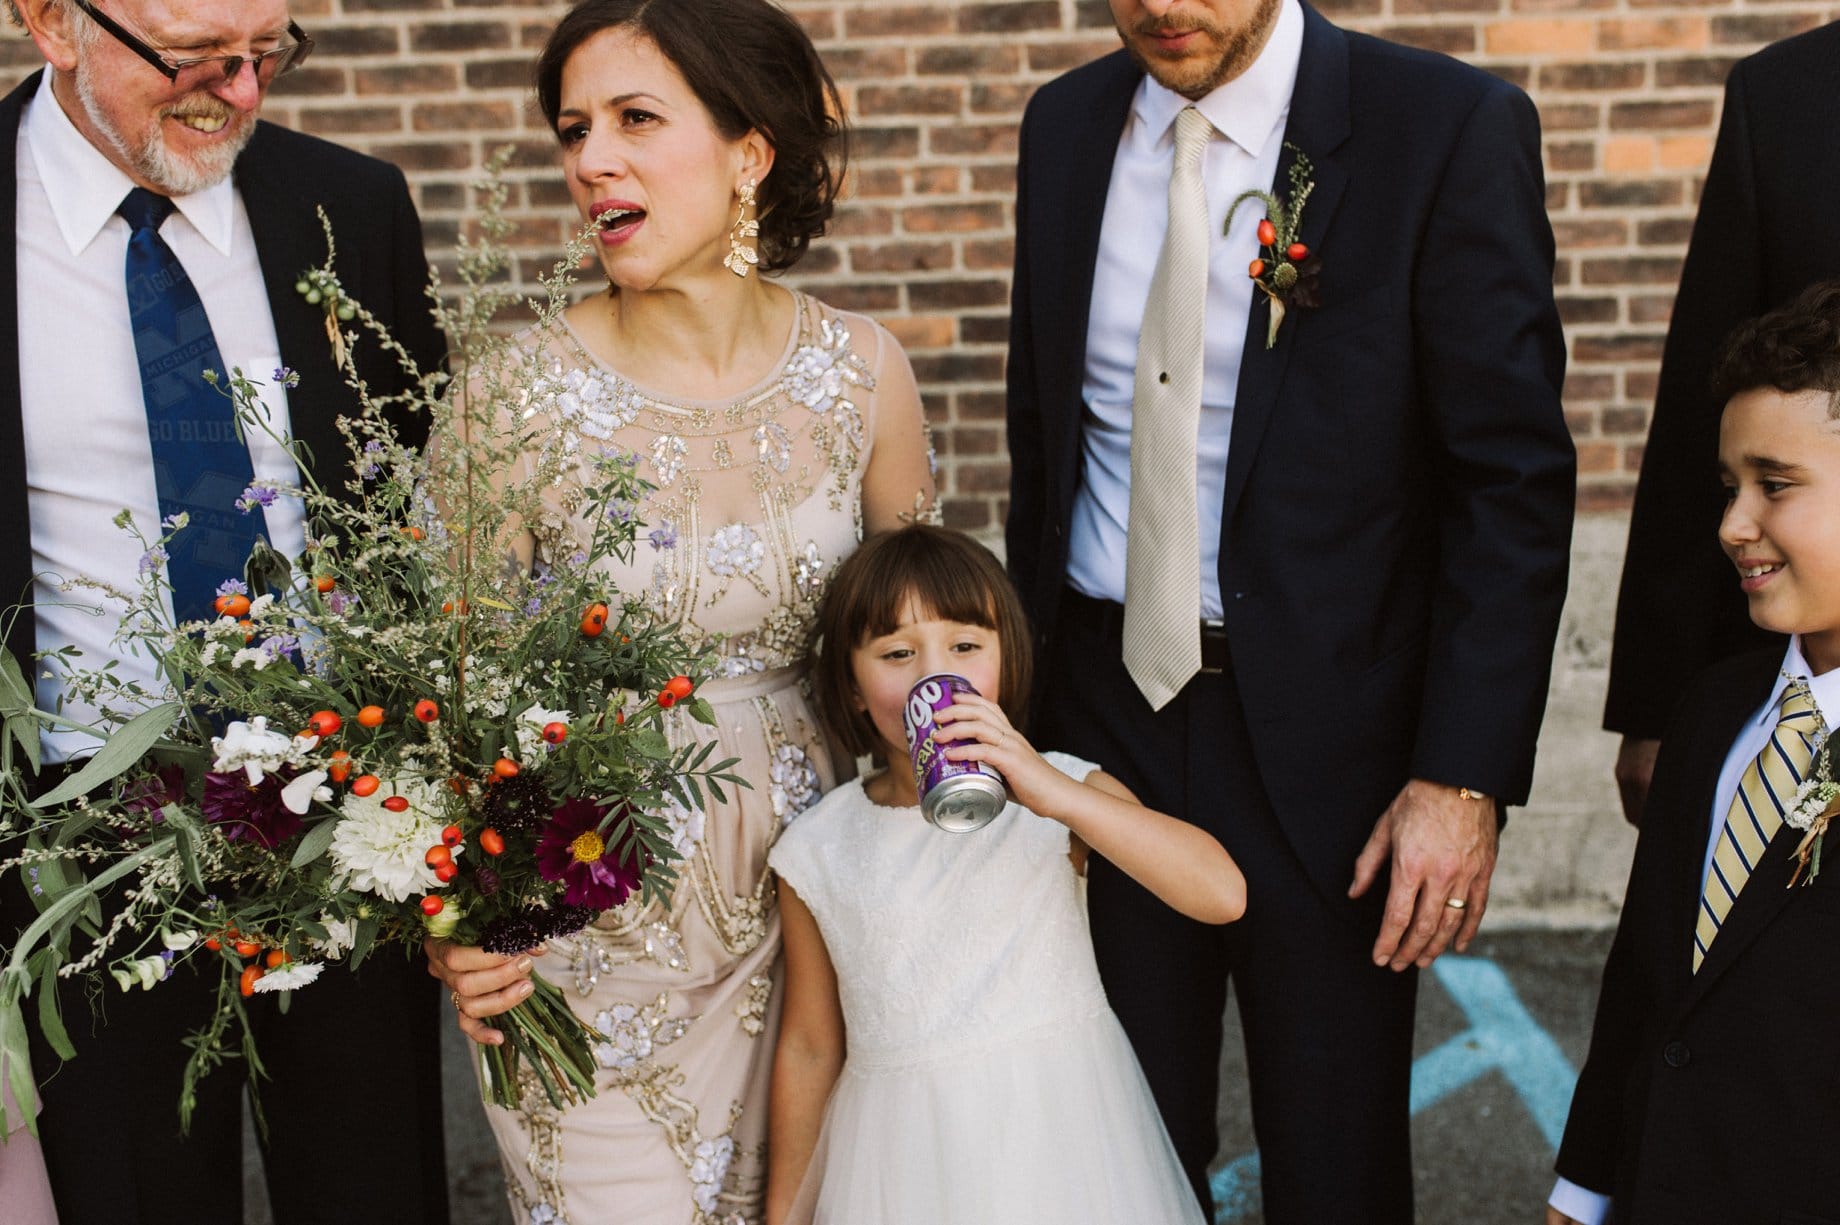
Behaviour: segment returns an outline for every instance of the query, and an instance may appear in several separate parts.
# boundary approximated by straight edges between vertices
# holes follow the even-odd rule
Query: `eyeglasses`
[[[257,81],[264,85],[298,67],[307,59],[315,44],[294,21],[289,22],[287,32],[294,42],[252,55],[227,55],[170,60],[109,17],[88,0],[72,1],[103,30],[160,72],[177,88],[189,91],[233,81],[246,63],[253,65]]]

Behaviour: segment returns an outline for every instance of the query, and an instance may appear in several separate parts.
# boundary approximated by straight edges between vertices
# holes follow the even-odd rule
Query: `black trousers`
[[[1248,911],[1240,922],[1220,928],[1185,919],[1098,856],[1089,874],[1089,905],[1097,961],[1112,1005],[1133,1043],[1185,1170],[1212,1220],[1207,1170],[1217,1152],[1221,1022],[1231,982],[1245,1036],[1252,1114],[1261,1157],[1264,1218],[1268,1225],[1409,1225],[1413,1218],[1409,1104],[1416,973],[1397,974],[1370,961],[1385,890],[1356,902],[1318,890],[1280,827],[1260,778],[1231,671],[1199,675],[1161,712],[1151,711],[1121,663],[1121,606],[1070,594],[1040,668],[1046,679],[1034,743],[1089,758],[1123,781],[1148,805],[1198,824],[1222,841],[1248,877]],[[1350,813],[1345,819],[1371,825],[1380,813]]]
[[[417,951],[412,958],[393,948],[375,950],[358,973],[330,965],[316,982],[295,992],[285,1016],[269,995],[248,999],[265,1078],[256,1087],[269,1130],[264,1154],[268,1190],[277,1225],[444,1224],[448,1219],[438,1035],[446,1004]],[[62,988],[63,1018],[79,1057],[61,1064],[37,1033],[36,997],[27,1002],[34,1068],[44,1102],[38,1125],[61,1225],[242,1225],[242,1103],[249,1067],[231,1058],[202,1080],[189,1135],[180,1136],[178,1106],[187,1036],[209,1022],[215,1003],[215,965],[203,974],[187,967],[147,992],[68,982]],[[14,873],[1,887],[0,942],[10,946],[34,913]],[[234,1053],[241,1028],[233,1021],[229,1032]]]

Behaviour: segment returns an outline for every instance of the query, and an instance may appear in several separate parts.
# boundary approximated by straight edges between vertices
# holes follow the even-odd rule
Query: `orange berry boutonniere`
[[[1295,307],[1311,308],[1319,305],[1318,279],[1322,261],[1300,240],[1301,214],[1314,185],[1313,166],[1300,149],[1286,141],[1285,147],[1294,155],[1289,174],[1290,191],[1287,199],[1256,189],[1243,192],[1230,206],[1222,233],[1229,233],[1239,206],[1251,199],[1263,203],[1267,215],[1259,222],[1257,231],[1261,252],[1248,266],[1248,274],[1268,300],[1270,311],[1266,348],[1272,348],[1288,309]]]

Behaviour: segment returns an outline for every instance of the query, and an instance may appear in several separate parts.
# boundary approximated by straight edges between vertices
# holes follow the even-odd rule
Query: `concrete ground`
[[[1464,958],[1447,958],[1421,977],[1414,1077],[1413,1141],[1417,1215],[1420,1225],[1540,1225],[1552,1177],[1552,1160],[1576,1073],[1586,1051],[1601,971],[1612,933],[1526,930],[1489,934],[1485,931]],[[1249,1177],[1254,1140],[1243,1094],[1244,1066],[1236,1015],[1230,1005],[1220,1113],[1222,1148],[1214,1180],[1219,1225],[1261,1225],[1255,1179]]]
[[[1608,931],[1516,930],[1482,935],[1465,958],[1447,958],[1421,980],[1412,1137],[1420,1225],[1538,1225],[1550,1183],[1553,1148],[1567,1108],[1573,1076],[1585,1053],[1601,967],[1609,945]],[[444,1049],[453,1225],[511,1225],[493,1145],[481,1114],[463,1039],[452,1029]],[[1244,1071],[1236,1013],[1229,1007],[1220,1112],[1222,1147],[1213,1183],[1220,1206],[1217,1225],[1260,1225],[1253,1137],[1243,1093]],[[254,1160],[253,1135],[248,1145],[246,1225],[270,1225],[272,1219]]]

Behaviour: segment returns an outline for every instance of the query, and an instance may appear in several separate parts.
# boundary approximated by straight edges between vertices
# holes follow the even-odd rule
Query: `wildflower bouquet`
[[[283,558],[259,543],[242,574],[224,575],[213,620],[172,624],[162,597],[164,548],[188,525],[178,516],[140,540],[147,562],[139,591],[107,593],[127,609],[117,645],[156,660],[164,690],[123,683],[112,667],[61,658],[67,691],[103,714],[95,725],[36,708],[19,662],[0,653],[0,870],[21,872],[41,913],[0,958],[0,1050],[29,1123],[35,1111],[24,1029],[28,997],[37,989],[37,1020],[53,1049],[73,1056],[55,986],[77,976],[150,991],[178,971],[217,975],[219,1005],[193,1037],[179,1112],[188,1123],[199,1078],[239,1051],[259,1071],[244,1002],[254,994],[307,989],[330,963],[357,964],[384,944],[414,949],[429,933],[512,953],[581,929],[600,911],[670,889],[675,855],[661,811],[742,782],[674,727],[681,717],[714,718],[694,687],[715,663],[597,577],[604,558],[631,558],[643,486],[629,457],[586,461],[539,447],[517,411],[540,360],[488,326],[503,305],[502,188],[489,185],[483,242],[462,248],[460,305],[435,309],[454,346],[452,374],[424,370],[338,282],[333,251],[296,288],[326,313],[329,343],[365,408],[340,424],[352,459],[340,482],[317,484],[301,455],[299,486],[254,485],[243,494],[247,508],[292,496],[305,505],[306,552]],[[508,1042],[481,1051],[487,1100],[514,1105],[525,1069],[559,1106],[593,1094],[592,1036],[552,985],[538,979],[534,993],[500,1020]],[[580,552],[533,572],[523,541],[545,487],[567,479],[579,488]],[[88,732],[101,747],[58,786],[33,796],[21,766],[38,767],[41,730]],[[350,358],[366,336],[401,362],[415,389],[394,398],[372,394]],[[253,378],[234,370],[217,378],[247,428],[264,428]],[[551,272],[536,316],[553,319],[586,244],[578,240]],[[428,452],[404,446],[393,423],[412,411],[432,415]]]

